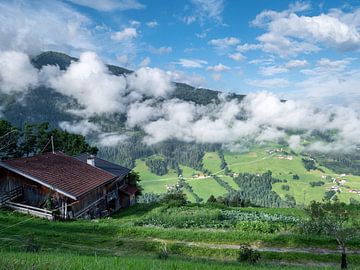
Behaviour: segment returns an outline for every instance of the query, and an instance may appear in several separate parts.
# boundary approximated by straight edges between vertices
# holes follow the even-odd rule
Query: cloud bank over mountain
[[[168,97],[175,90],[169,73],[156,68],[141,68],[126,76],[114,76],[96,53],[84,52],[77,62],[73,62],[66,70],[60,70],[58,66],[44,66],[40,71],[33,67],[27,54],[12,51],[0,53],[0,87],[3,94],[17,93],[30,94],[33,87],[42,85],[53,88],[57,92],[76,100],[80,107],[68,110],[83,120],[72,122],[60,122],[60,127],[75,132],[84,134],[95,133],[99,135],[99,145],[113,145],[126,137],[113,132],[103,133],[99,125],[89,122],[90,117],[98,115],[107,117],[117,112],[126,115],[126,126],[130,129],[138,127],[145,131],[144,143],[152,144],[171,139],[200,143],[219,143],[225,145],[235,145],[243,139],[250,139],[260,143],[266,141],[285,139],[294,150],[306,149],[324,152],[333,151],[352,151],[360,144],[360,119],[359,110],[337,106],[317,107],[308,102],[289,100],[283,103],[277,95],[265,91],[249,94],[242,101],[231,99],[225,94],[219,95],[219,102],[214,102],[207,105],[202,105]],[[329,142],[310,141],[304,145],[312,131],[330,132],[334,139]],[[287,135],[289,130],[301,130],[301,134],[294,136]],[[12,74],[21,74],[21,80]]]

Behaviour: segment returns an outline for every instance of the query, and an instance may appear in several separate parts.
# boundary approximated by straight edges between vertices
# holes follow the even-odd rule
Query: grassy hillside
[[[212,205],[190,205],[178,207],[158,204],[154,205],[138,205],[121,212],[111,218],[91,221],[83,220],[69,222],[49,221],[1,210],[0,214],[0,269],[133,269],[208,269],[211,262],[211,269],[280,269],[279,261],[282,269],[321,269],[332,268],[339,263],[335,240],[324,236],[300,234],[296,226],[298,220],[304,219],[304,211],[297,209],[231,208]],[[239,244],[249,244],[260,251],[261,261],[255,266],[236,262]],[[350,266],[354,269],[360,265],[360,255],[349,255]],[[158,260],[159,252],[166,244],[169,260]],[[360,249],[360,239],[356,239],[348,245],[351,250]]]
[[[274,177],[287,182],[277,183],[273,184],[273,190],[279,194],[284,199],[286,194],[293,196],[298,204],[307,204],[313,200],[321,201],[329,189],[337,184],[333,182],[333,178],[347,181],[340,188],[336,194],[341,201],[348,202],[352,198],[360,200],[360,196],[348,191],[352,189],[360,189],[360,176],[346,175],[337,174],[328,168],[316,164],[317,169],[308,171],[305,169],[302,159],[307,157],[300,154],[290,153],[289,149],[283,149],[279,146],[274,145],[265,147],[256,147],[245,153],[241,153],[226,151],[224,157],[230,171],[236,175],[240,173],[246,173],[261,174],[269,170],[271,170]],[[183,178],[192,186],[195,193],[206,202],[210,195],[221,196],[227,193],[226,189],[217,182],[211,177],[188,167],[182,166],[183,172]],[[166,191],[166,186],[176,185],[178,177],[174,170],[169,171],[167,175],[159,176],[151,173],[143,160],[137,160],[137,165],[134,170],[140,173],[142,179],[142,183],[145,192],[162,193]],[[203,171],[209,171],[216,175],[229,184],[234,190],[238,190],[239,188],[231,176],[225,174],[224,170],[221,170],[221,160],[217,152],[206,152],[203,158]],[[310,183],[320,181],[325,183],[320,186],[316,186],[312,187]],[[190,195],[189,200],[194,201]]]

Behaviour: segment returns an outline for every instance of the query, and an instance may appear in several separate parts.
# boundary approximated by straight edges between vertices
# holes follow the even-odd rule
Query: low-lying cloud
[[[274,94],[264,91],[247,95],[243,100],[231,99],[225,94],[219,95],[219,102],[202,105],[169,97],[174,90],[171,73],[155,68],[141,68],[126,76],[115,76],[95,53],[87,52],[82,54],[77,62],[72,62],[66,71],[61,70],[56,66],[44,66],[40,71],[32,67],[28,56],[22,52],[0,52],[0,88],[2,93],[10,94],[18,92],[31,95],[31,90],[34,86],[45,85],[64,95],[75,99],[80,106],[71,110],[80,120],[72,122],[60,122],[59,126],[70,131],[87,135],[98,136],[98,145],[112,147],[125,141],[127,136],[113,130],[102,131],[101,123],[94,123],[88,120],[95,115],[110,117],[116,112],[127,116],[125,126],[130,130],[137,127],[145,132],[144,143],[153,144],[172,139],[188,142],[201,143],[218,143],[228,146],[239,146],[242,140],[251,140],[258,143],[266,141],[286,140],[291,148],[297,151],[308,150],[325,152],[332,151],[352,151],[360,144],[360,112],[353,109],[335,105],[319,107],[313,105],[307,100],[298,101],[290,100],[283,102]],[[330,133],[333,138],[330,142],[316,141],[311,136],[313,131]],[[290,135],[288,130],[301,131]]]

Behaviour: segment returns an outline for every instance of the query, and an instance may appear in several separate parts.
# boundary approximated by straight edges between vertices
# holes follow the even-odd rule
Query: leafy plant
[[[167,245],[164,241],[160,247],[158,255],[158,258],[162,260],[167,260],[169,257],[169,253],[167,247]]]
[[[241,245],[239,249],[238,259],[236,259],[240,262],[246,262],[252,264],[254,264],[258,262],[261,257],[259,252],[253,249],[248,245]]]

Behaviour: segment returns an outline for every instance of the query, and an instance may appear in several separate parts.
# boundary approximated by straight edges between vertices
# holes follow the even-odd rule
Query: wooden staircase
[[[22,188],[21,186],[14,189],[2,194],[0,194],[0,208],[4,206],[6,203],[16,199],[22,196],[23,194],[23,186]]]

